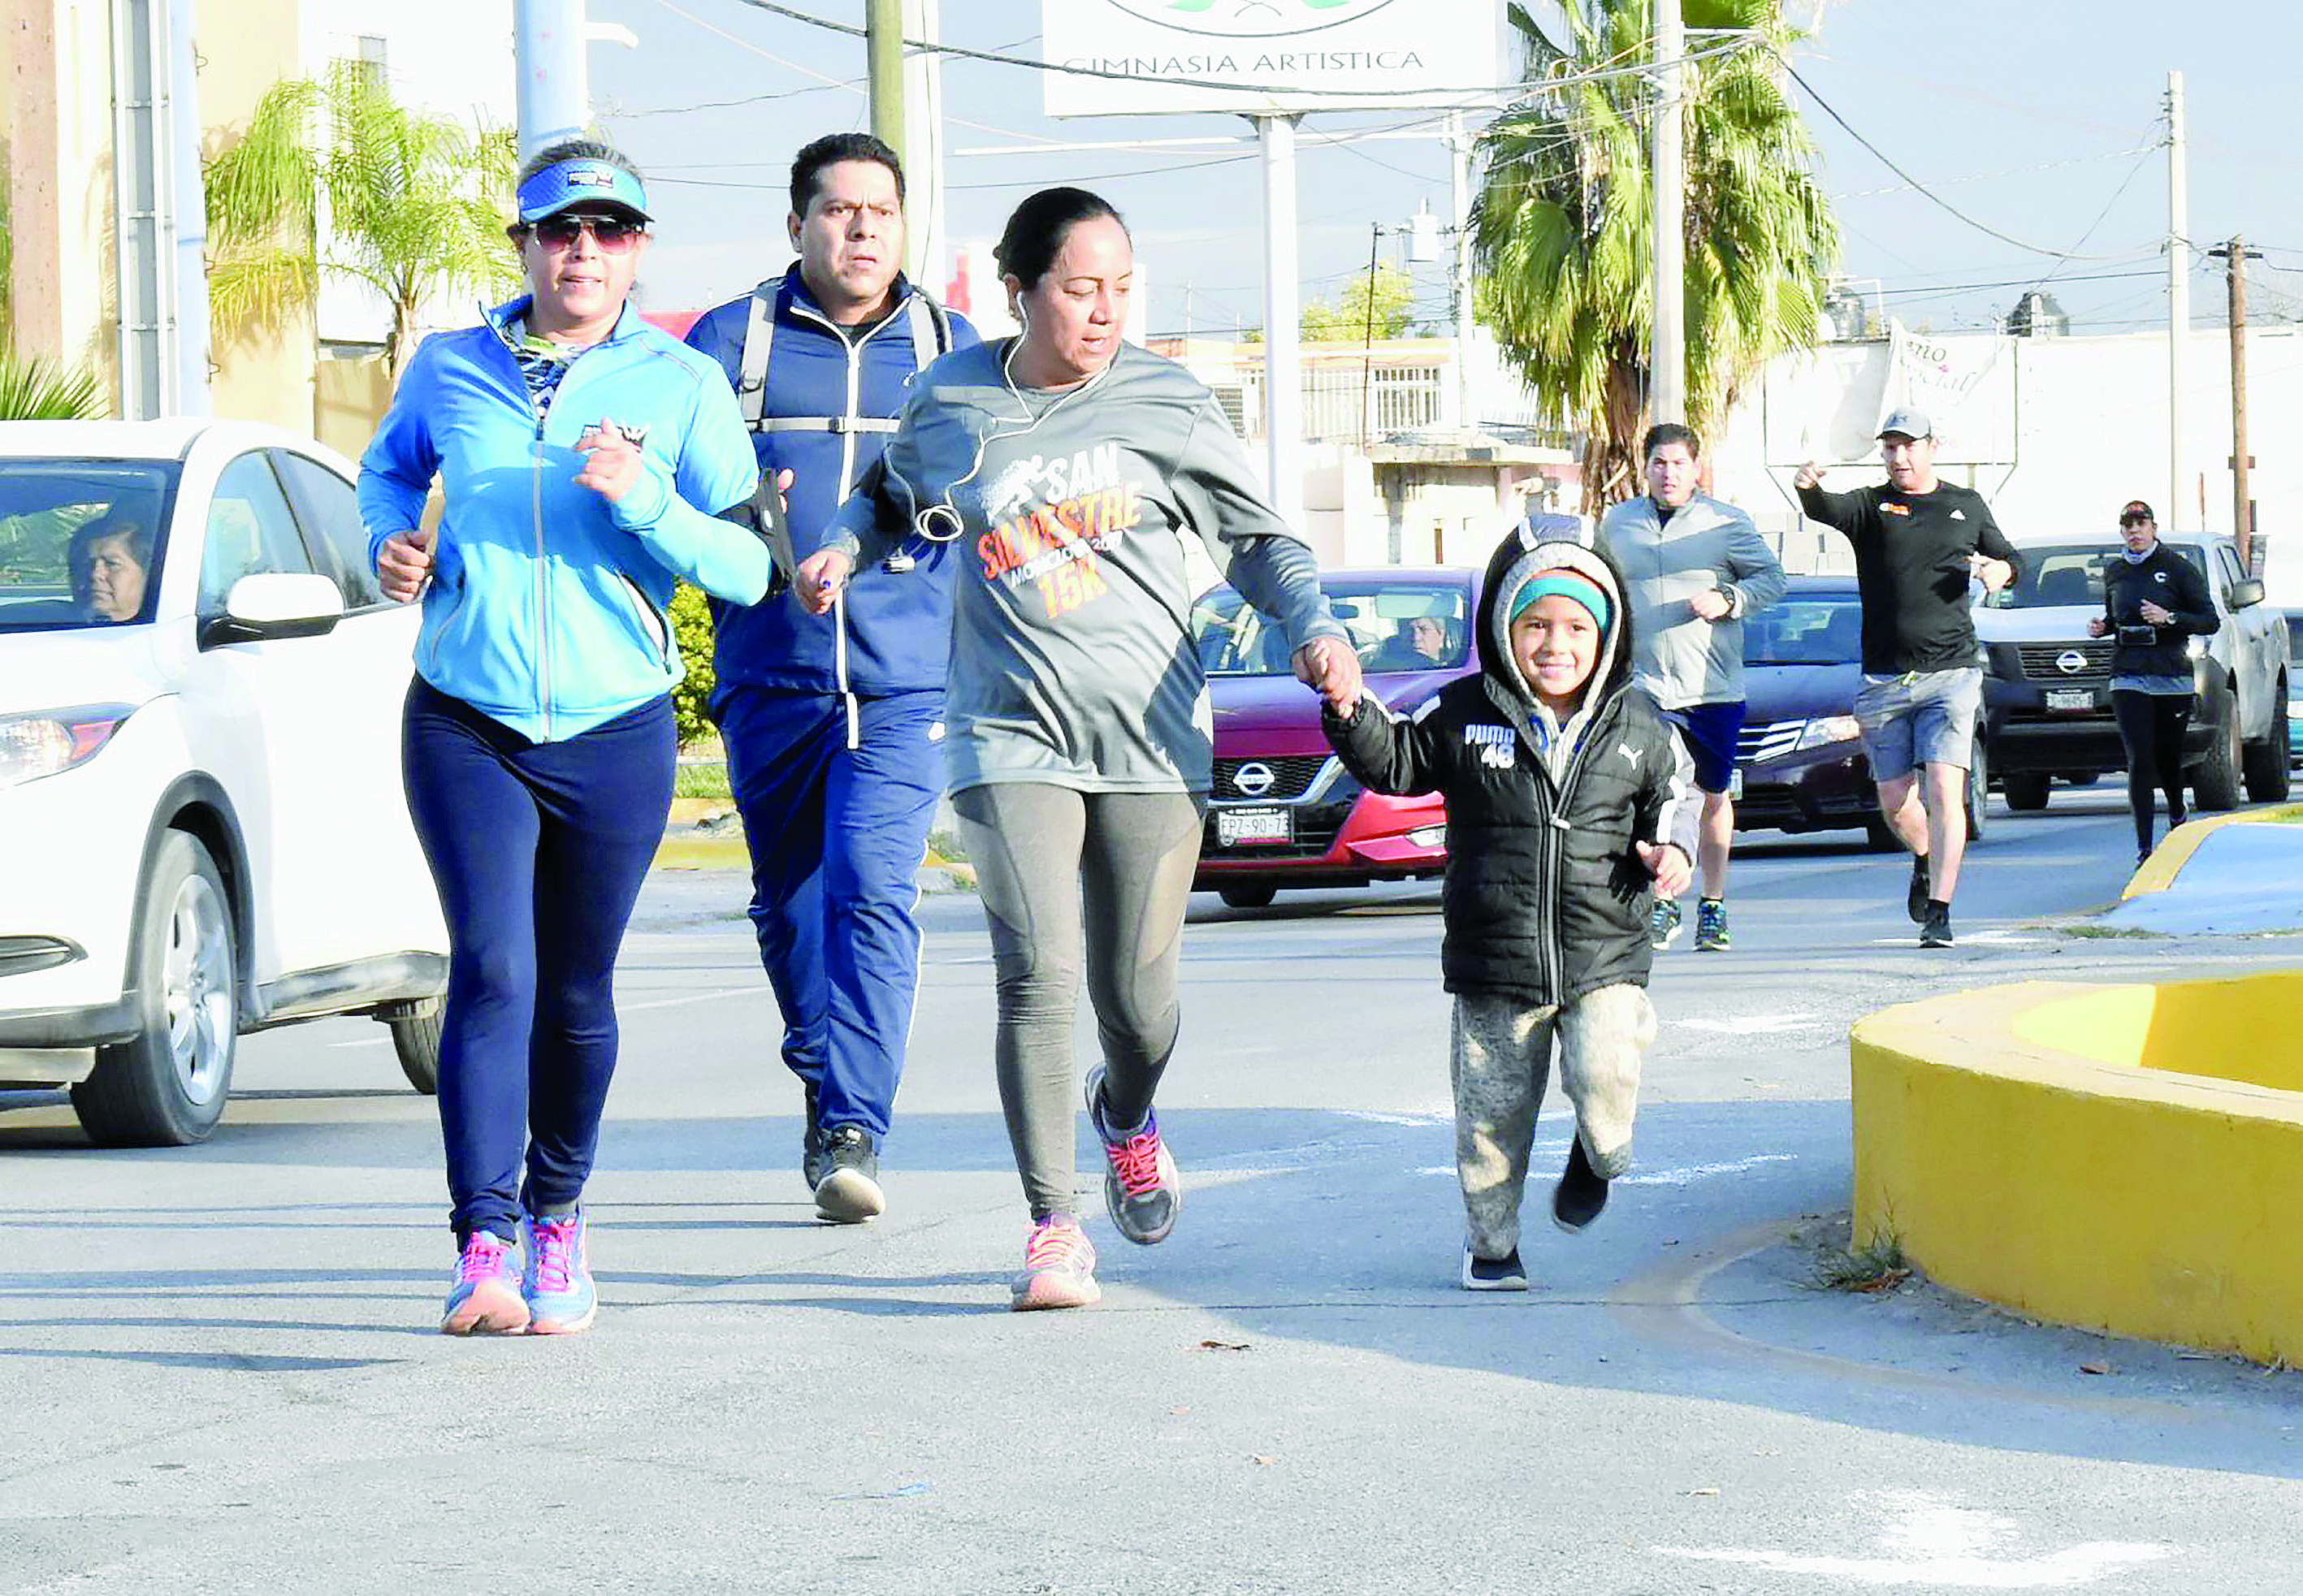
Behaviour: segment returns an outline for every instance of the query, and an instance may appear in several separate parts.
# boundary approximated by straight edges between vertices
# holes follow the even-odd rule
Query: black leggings
[[[2195,695],[2158,695],[2117,688],[2111,693],[2115,720],[2127,753],[2129,797],[2139,852],[2149,850],[2152,841],[2155,785],[2165,794],[2171,827],[2185,819],[2183,798],[2183,741],[2195,701]]]

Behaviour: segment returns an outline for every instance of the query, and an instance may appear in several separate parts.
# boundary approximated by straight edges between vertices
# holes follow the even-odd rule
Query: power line
[[[2040,247],[2003,232],[1965,213],[1935,192],[1883,152],[1816,91],[1786,56],[1777,53],[1786,72],[1834,122],[1884,165],[1929,201],[1969,226],[2027,252],[2054,259],[2113,260],[2131,258],[2133,252],[2096,255],[2085,255]]]
[[[1239,94],[1364,100],[1409,95],[1456,95],[1477,98],[1523,90],[1531,86],[1523,82],[1502,84],[1388,90],[1362,88],[1325,89],[1294,84],[1267,84],[1139,73],[1033,59],[1000,51],[986,51],[939,42],[906,38],[901,43],[908,49],[1015,66],[1039,72],[1126,82],[1153,82],[1169,86],[1208,89]],[[772,0],[740,0],[741,4],[809,26],[861,39],[870,37],[866,28],[821,16]],[[1643,76],[1652,69],[1645,64],[1633,68],[1569,75],[1547,80],[1540,87],[1549,88],[1611,78]],[[1690,52],[1685,59],[1692,61],[1719,49]]]

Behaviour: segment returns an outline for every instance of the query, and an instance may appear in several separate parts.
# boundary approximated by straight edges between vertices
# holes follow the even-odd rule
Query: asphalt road
[[[1436,886],[1308,895],[1243,914],[1196,898],[1185,951],[1186,1034],[1160,1102],[1189,1199],[1167,1246],[1132,1249],[1096,1214],[1105,1302],[1071,1315],[1005,1311],[1025,1220],[991,1082],[989,950],[972,897],[933,898],[914,1060],[884,1166],[890,1214],[859,1230],[818,1226],[796,1173],[799,1118],[731,874],[662,872],[651,881],[620,982],[627,1048],[590,1202],[604,1306],[588,1337],[460,1343],[431,1333],[450,1262],[431,1105],[403,1090],[380,1027],[340,1020],[249,1038],[226,1123],[201,1149],[96,1153],[54,1096],[0,1101],[0,1590],[190,1592],[301,1587],[765,1592],[1830,1592],[1880,1589],[2248,1592],[2303,1588],[2303,1386],[2295,1375],[2024,1322],[1915,1284],[1881,1296],[1816,1289],[1810,1277],[1849,1200],[1845,1027],[1883,1003],[2012,978],[2239,970],[2294,962],[2303,940],[2090,939],[2070,918],[2113,897],[2130,856],[2125,818],[2108,784],[2032,817],[1997,812],[1960,893],[1957,949],[1922,952],[1902,912],[1903,866],[1847,840],[1750,841],[1734,876],[1734,951],[1664,955],[1653,989],[1664,1027],[1647,1074],[1635,1171],[1586,1236],[1559,1237],[1541,1206],[1568,1132],[1556,1113],[1541,1125],[1526,1250],[1536,1288],[1517,1298],[1458,1291]]]

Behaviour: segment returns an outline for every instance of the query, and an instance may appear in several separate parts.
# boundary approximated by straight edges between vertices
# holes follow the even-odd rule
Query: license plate
[[[1292,811],[1284,807],[1254,807],[1218,810],[1217,829],[1219,845],[1225,847],[1291,842],[1292,839]]]
[[[1744,773],[1740,767],[1731,771],[1727,795],[1731,800],[1739,798],[1742,796],[1744,785]]]
[[[2095,708],[2096,699],[2091,688],[2049,688],[2045,692],[2046,706],[2049,711],[2088,711]]]

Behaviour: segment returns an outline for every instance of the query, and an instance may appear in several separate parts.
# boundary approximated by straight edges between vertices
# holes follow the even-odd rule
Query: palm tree
[[[1585,434],[1583,510],[1591,514],[1635,491],[1651,331],[1653,221],[1647,143],[1653,88],[1634,68],[1651,59],[1652,0],[1565,0],[1567,47],[1556,46],[1518,3],[1508,13],[1528,46],[1531,103],[1501,116],[1481,138],[1486,178],[1472,218],[1481,319],[1557,420]],[[1790,42],[1778,0],[1683,0],[1689,28],[1746,30],[1742,47],[1724,46],[1686,68],[1685,316],[1689,421],[1701,432],[1718,421],[1742,386],[1774,355],[1816,342],[1826,280],[1839,251],[1838,228],[1815,173],[1816,148],[1779,80],[1773,54]]]
[[[0,421],[90,419],[101,415],[105,405],[101,386],[92,375],[58,361],[16,354],[4,342],[0,342]]]
[[[401,106],[379,78],[358,63],[339,62],[322,82],[297,79],[278,83],[259,102],[242,137],[208,159],[204,171],[211,249],[209,287],[212,315],[219,327],[277,326],[315,300],[324,274],[340,274],[366,284],[390,304],[392,320],[384,354],[394,384],[414,350],[420,307],[435,293],[508,290],[518,283],[518,267],[502,235],[518,160],[512,130],[483,125],[476,130]]]

